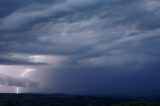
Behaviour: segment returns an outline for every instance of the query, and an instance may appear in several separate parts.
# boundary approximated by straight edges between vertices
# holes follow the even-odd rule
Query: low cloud
[[[0,64],[7,65],[18,65],[16,64],[21,65],[46,65],[48,64],[43,61],[32,61],[34,60],[30,57],[34,57],[26,54],[16,54],[12,53],[14,54],[11,53],[9,54],[1,54],[0,57]]]
[[[13,86],[27,88],[35,88],[39,86],[39,82],[31,80],[27,78],[23,77],[15,77],[7,75],[0,73],[0,84],[2,85],[9,86]]]

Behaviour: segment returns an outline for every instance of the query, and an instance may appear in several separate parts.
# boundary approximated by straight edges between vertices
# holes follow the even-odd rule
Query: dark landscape
[[[159,98],[149,97],[137,97],[139,98],[133,97],[117,97],[107,96],[109,97],[101,96],[79,96],[73,95],[55,94],[0,94],[0,106],[160,106],[160,100]]]

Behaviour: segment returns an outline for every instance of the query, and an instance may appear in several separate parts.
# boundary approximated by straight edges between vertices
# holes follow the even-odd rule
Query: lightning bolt
[[[28,69],[20,75],[22,76],[20,77],[25,77],[26,74],[33,71],[34,70]],[[20,88],[21,87],[17,87],[16,89],[16,93],[19,94]]]

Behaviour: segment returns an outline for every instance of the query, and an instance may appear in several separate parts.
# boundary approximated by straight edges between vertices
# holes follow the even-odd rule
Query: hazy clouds
[[[23,77],[15,77],[7,75],[0,73],[0,84],[8,86],[13,86],[27,88],[35,88],[39,86],[39,83],[37,81],[33,81],[27,78]]]

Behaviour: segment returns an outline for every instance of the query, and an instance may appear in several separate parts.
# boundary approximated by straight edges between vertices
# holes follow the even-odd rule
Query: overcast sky
[[[83,94],[92,95],[138,95],[159,95],[160,93],[160,44],[160,0],[0,0],[0,85],[0,92],[16,92],[17,83],[12,83],[6,82],[10,79],[5,80],[5,76],[17,79],[23,76],[22,74],[27,70],[33,70],[25,75],[26,80],[40,82],[39,86],[35,88],[20,88],[20,92],[51,93]]]

